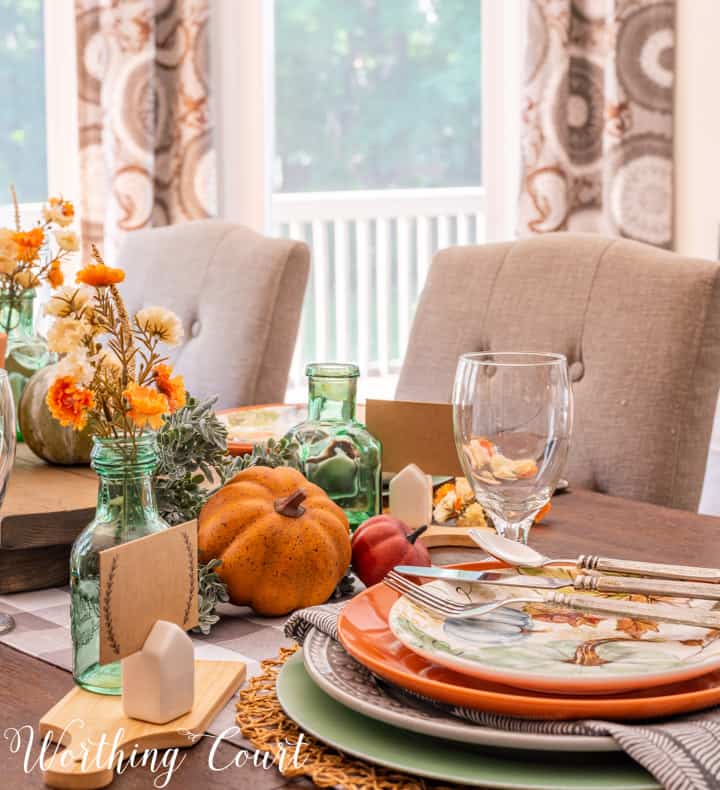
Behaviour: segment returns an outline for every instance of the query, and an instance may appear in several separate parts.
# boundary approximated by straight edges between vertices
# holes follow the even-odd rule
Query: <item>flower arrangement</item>
[[[43,208],[43,221],[29,230],[22,230],[20,213],[15,189],[10,187],[15,213],[15,229],[5,227],[0,229],[0,293],[9,298],[11,304],[22,292],[36,288],[45,278],[54,289],[62,286],[64,281],[62,266],[66,259],[79,249],[78,235],[69,227],[75,219],[73,203],[62,198],[50,198]]]
[[[58,367],[58,374],[49,388],[46,401],[51,413],[61,424],[81,431],[87,426],[93,435],[106,438],[135,438],[147,430],[158,430],[163,424],[165,416],[183,407],[187,399],[182,376],[175,375],[159,347],[178,345],[183,335],[181,322],[173,312],[161,307],[148,307],[139,311],[131,318],[117,286],[126,276],[122,269],[106,265],[97,248],[92,246],[93,260],[77,273],[77,287],[64,286],[55,293],[46,307],[46,312],[55,318],[47,336],[50,350],[63,355]]]

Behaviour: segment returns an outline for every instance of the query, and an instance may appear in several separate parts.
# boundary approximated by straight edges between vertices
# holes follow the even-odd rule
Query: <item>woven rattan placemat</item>
[[[428,781],[369,763],[347,755],[303,732],[302,765],[296,766],[286,759],[283,766],[278,766],[285,777],[308,776],[318,787],[340,787],[349,790],[436,790],[458,786]],[[285,714],[276,695],[276,679],[283,665],[298,648],[282,649],[277,658],[263,661],[260,674],[252,678],[240,693],[237,709],[237,722],[244,735],[257,750],[269,753],[278,758],[282,749],[292,751],[292,745],[297,744],[301,730],[298,725]]]

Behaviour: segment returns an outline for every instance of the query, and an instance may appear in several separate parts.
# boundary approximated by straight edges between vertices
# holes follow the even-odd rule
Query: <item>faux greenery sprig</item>
[[[243,467],[243,458],[234,459],[227,453],[227,428],[217,417],[214,410],[216,397],[201,401],[189,397],[186,405],[167,417],[157,435],[158,455],[158,464],[155,475],[155,485],[158,507],[163,518],[172,526],[196,518],[208,497]]]
[[[298,466],[298,445],[285,439],[277,440],[270,439],[265,445],[256,445],[251,453],[237,458],[231,457],[227,451],[227,429],[214,412],[216,398],[200,401],[188,396],[186,405],[167,417],[157,435],[158,455],[159,461],[155,477],[156,498],[161,516],[172,526],[196,518],[209,496],[241,470],[254,466]],[[228,601],[227,587],[216,572],[222,561],[215,559],[198,567],[199,623],[196,629],[207,635],[219,618],[216,612],[217,603]]]

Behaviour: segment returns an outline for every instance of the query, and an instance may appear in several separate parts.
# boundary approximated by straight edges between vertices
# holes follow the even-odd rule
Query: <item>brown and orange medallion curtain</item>
[[[84,245],[101,242],[110,258],[124,233],[137,229],[172,224],[216,214],[215,163],[209,102],[208,0],[75,0],[78,61],[80,170],[82,231]]]
[[[519,220],[519,235],[569,230],[619,235],[670,249],[673,239],[673,159],[672,155],[675,3],[664,0],[530,0],[522,130],[523,162]]]

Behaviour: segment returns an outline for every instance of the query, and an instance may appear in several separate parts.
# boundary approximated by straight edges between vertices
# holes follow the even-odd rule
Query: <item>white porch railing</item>
[[[364,376],[385,377],[397,372],[403,358],[416,303],[433,255],[437,250],[457,244],[482,243],[485,239],[485,194],[483,188],[445,188],[447,189],[354,191],[319,193],[277,193],[272,198],[273,225],[276,235],[307,241],[312,250],[311,281],[307,291],[299,339],[292,366],[290,388],[301,386],[304,381],[304,363],[314,360],[357,361]]]

